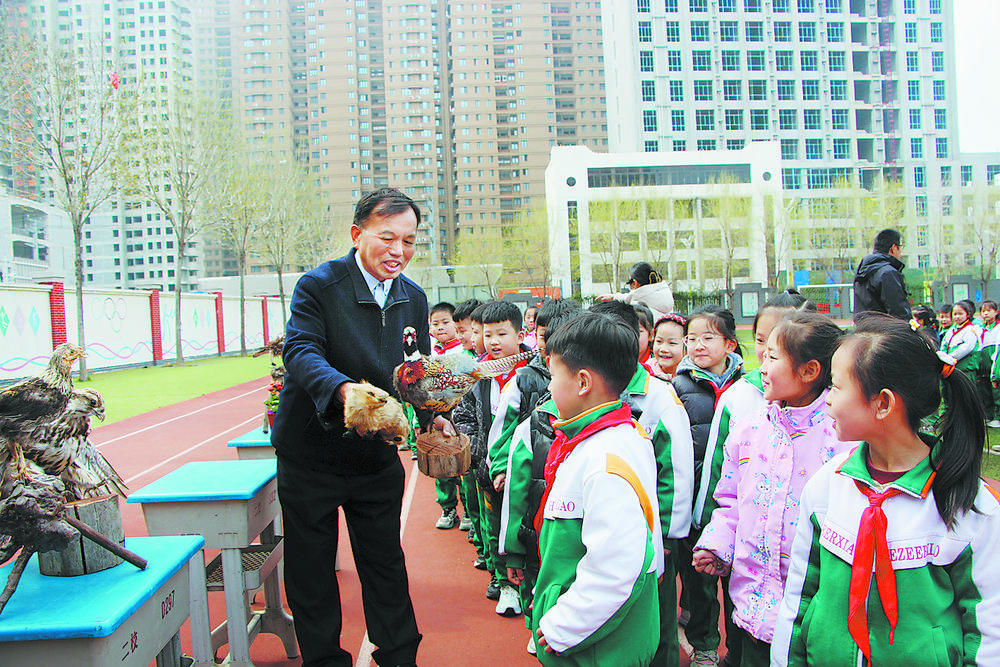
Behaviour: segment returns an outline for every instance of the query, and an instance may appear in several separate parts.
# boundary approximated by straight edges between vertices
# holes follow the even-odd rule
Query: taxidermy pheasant
[[[8,454],[8,465],[13,468],[7,471],[18,478],[26,472],[22,448],[26,444],[28,435],[38,424],[62,412],[68,404],[73,388],[70,372],[74,360],[85,356],[84,350],[70,343],[63,343],[55,349],[46,368],[37,376],[28,378],[0,391],[0,440],[4,441]]]
[[[450,419],[450,412],[467,392],[481,379],[498,376],[508,372],[523,360],[534,356],[535,352],[524,352],[500,359],[478,362],[471,356],[463,353],[434,357],[421,355],[418,348],[416,332],[413,327],[406,327],[403,332],[404,346],[404,362],[395,368],[393,380],[394,385],[401,398],[415,408],[422,431],[427,432],[434,416],[441,414]]]
[[[105,415],[105,405],[102,395],[93,388],[85,388],[73,392],[64,411],[50,420],[38,424],[23,447],[25,459],[46,474],[60,478],[65,485],[67,499],[74,500],[111,494],[127,496],[126,485],[111,465],[89,440],[92,416],[103,422]]]
[[[383,390],[367,382],[362,382],[352,386],[347,392],[344,409],[345,415],[345,425],[349,428],[353,428],[363,434],[371,433],[383,440],[398,445],[406,441],[410,433],[410,425],[404,413],[402,405]]]

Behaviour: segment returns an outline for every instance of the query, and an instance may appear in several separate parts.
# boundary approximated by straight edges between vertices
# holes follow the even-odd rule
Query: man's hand
[[[497,492],[502,491],[505,485],[506,473],[500,473],[493,479],[493,483],[494,487]]]
[[[445,437],[453,437],[457,435],[453,424],[440,415],[436,415],[432,423],[432,428],[441,431]]]

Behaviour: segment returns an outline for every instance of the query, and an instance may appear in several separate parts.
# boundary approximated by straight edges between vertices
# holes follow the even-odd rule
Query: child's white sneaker
[[[519,598],[517,590],[510,586],[501,586],[499,600],[496,607],[496,613],[501,616],[510,617],[516,616],[521,614],[521,610]]]
[[[529,636],[529,638],[526,649],[528,653],[532,655],[536,655],[536,650],[535,641],[533,636]]]

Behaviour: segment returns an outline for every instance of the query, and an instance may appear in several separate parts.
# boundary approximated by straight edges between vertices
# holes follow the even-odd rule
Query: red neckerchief
[[[887,520],[881,505],[887,499],[900,493],[898,488],[889,488],[879,493],[855,479],[858,489],[867,496],[870,504],[862,514],[856,542],[854,558],[852,565],[849,592],[848,629],[870,665],[871,653],[866,605],[868,600],[874,559],[877,588],[884,612],[890,624],[889,645],[893,643],[894,631],[898,618],[898,602],[895,577],[886,537]]]
[[[563,431],[555,430],[556,436],[548,450],[544,470],[545,488],[533,522],[536,534],[540,536],[546,502],[554,481],[558,468],[580,442],[589,437],[598,431],[615,426],[632,422],[631,409],[624,404],[620,407],[600,417],[586,427],[574,437],[568,439]]]
[[[515,376],[517,369],[526,366],[528,359],[524,359],[519,362],[507,373],[496,377],[500,390],[502,391],[509,380]]]
[[[435,342],[434,346],[434,350],[440,355],[461,345],[462,345],[462,338],[455,338],[448,342],[443,344],[439,342]]]
[[[736,381],[732,378],[719,387],[713,384],[713,388],[715,396],[714,401],[714,406],[717,407],[722,394]]]
[[[650,350],[648,347],[642,351],[642,354],[638,360],[640,364],[645,364],[650,357]]]

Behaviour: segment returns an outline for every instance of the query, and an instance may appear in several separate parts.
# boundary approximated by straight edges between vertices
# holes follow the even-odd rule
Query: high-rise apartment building
[[[785,200],[830,198],[835,187],[848,183],[868,189],[881,187],[880,181],[897,180],[906,205],[898,224],[904,230],[906,260],[914,268],[928,269],[953,261],[972,266],[978,261],[971,247],[977,217],[990,214],[994,198],[984,190],[1000,172],[1000,154],[960,154],[958,140],[953,0],[616,0],[603,4],[608,80],[609,137],[612,151],[655,151],[667,154],[703,150],[739,149],[753,141],[770,140],[780,142],[782,184]],[[809,211],[807,227],[789,235],[787,270],[850,270],[873,241],[856,233],[866,224],[858,218],[858,207],[833,205]],[[683,162],[683,155],[663,158]]]
[[[420,0],[357,0],[351,4],[328,0],[286,0],[277,4],[233,2],[231,6],[233,90],[236,112],[247,132],[259,140],[269,160],[298,159],[318,182],[332,224],[348,229],[354,203],[365,193],[384,186],[397,186],[420,203],[428,220],[418,240],[418,256],[431,264],[455,259],[460,243],[497,233],[501,225],[543,203],[545,170],[552,145],[581,143],[601,151],[607,149],[601,9],[598,0],[534,2],[467,2]]]

